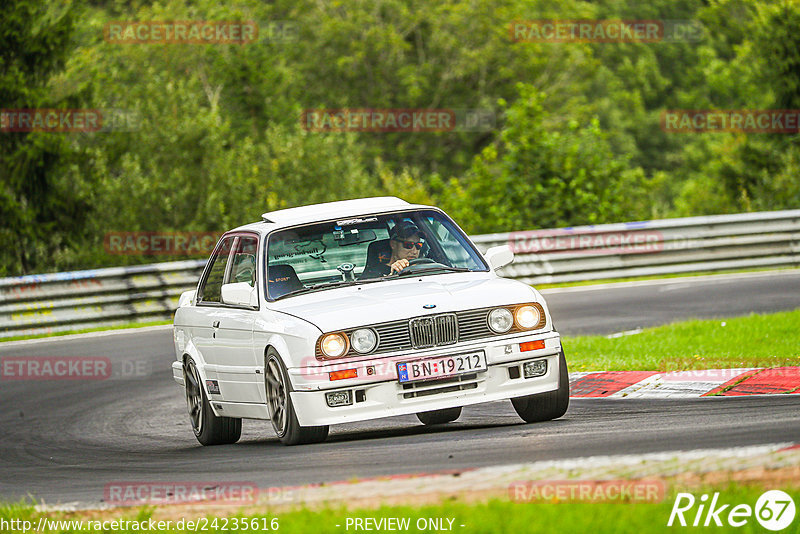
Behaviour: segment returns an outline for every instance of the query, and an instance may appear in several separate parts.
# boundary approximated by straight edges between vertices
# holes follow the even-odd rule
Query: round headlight
[[[377,343],[377,334],[371,329],[367,328],[363,328],[353,331],[350,336],[351,346],[358,352],[363,354],[371,352],[375,347]]]
[[[541,319],[541,313],[535,306],[529,305],[525,305],[518,308],[515,312],[515,321],[520,328],[527,329],[532,329],[538,325]]]
[[[342,333],[332,333],[324,336],[321,341],[320,346],[323,353],[327,358],[337,358],[344,355],[347,350],[347,339]]]
[[[489,313],[488,320],[488,324],[493,331],[497,333],[504,333],[510,330],[513,324],[513,319],[512,314],[507,308],[496,308]]]

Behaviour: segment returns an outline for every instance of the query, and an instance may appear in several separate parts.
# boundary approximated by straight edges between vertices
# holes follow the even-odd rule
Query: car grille
[[[403,384],[400,393],[404,399],[409,399],[419,397],[434,395],[478,388],[478,382],[484,381],[478,378],[478,374],[472,373],[444,379]]]
[[[459,330],[459,340],[464,341],[477,339],[491,336],[496,334],[488,327],[488,315],[492,308],[487,309],[483,309],[458,312]]]
[[[493,308],[482,308],[444,314],[420,317],[366,326],[375,330],[379,339],[377,348],[371,354],[376,354],[444,345],[493,337],[499,335],[491,330],[488,325],[488,314]],[[324,359],[318,342],[316,352],[317,359]],[[523,331],[515,325],[506,335]],[[347,356],[359,355],[351,348]],[[354,329],[350,329],[344,332],[349,336]],[[544,318],[539,328],[545,325]],[[425,321],[433,320],[432,324]]]
[[[451,313],[413,319],[409,321],[410,342],[413,348],[418,349],[444,345],[455,344],[458,340],[458,323],[456,315]]]

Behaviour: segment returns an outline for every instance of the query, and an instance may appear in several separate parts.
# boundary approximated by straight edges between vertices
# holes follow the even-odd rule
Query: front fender
[[[274,313],[260,318],[256,322],[254,326],[254,345],[265,354],[267,347],[272,346],[279,354],[286,368],[289,369],[305,365],[305,361],[309,356],[313,358],[315,345],[322,332],[319,328],[306,320],[283,313]]]

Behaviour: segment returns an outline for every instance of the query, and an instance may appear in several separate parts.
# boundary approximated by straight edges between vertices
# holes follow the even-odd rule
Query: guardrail
[[[471,238],[480,249],[508,243],[515,252],[515,262],[500,271],[502,275],[532,284],[554,283],[751,268],[800,266],[800,210],[780,211],[670,219],[501,234],[482,235]]]
[[[508,244],[516,254],[514,262],[500,271],[501,275],[533,284],[551,283],[750,268],[800,266],[800,210],[781,211],[659,220],[473,236],[473,241],[483,251],[492,246]],[[195,286],[206,260],[193,260],[126,267],[4,278],[0,279],[0,338],[170,319],[182,292]]]
[[[29,335],[99,327],[108,327],[135,322],[161,321],[172,318],[180,293],[195,286],[207,260],[191,260],[156,264],[5,278],[0,279],[0,338],[23,335]]]

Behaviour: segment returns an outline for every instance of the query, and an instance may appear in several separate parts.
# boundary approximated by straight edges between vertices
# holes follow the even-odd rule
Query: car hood
[[[421,316],[463,310],[528,302],[544,303],[536,290],[518,281],[500,278],[488,273],[455,273],[450,274],[416,277],[332,289],[291,297],[271,303],[270,308],[277,311],[284,312],[311,322],[323,331],[327,332]],[[436,306],[431,308],[423,308],[424,304]]]

